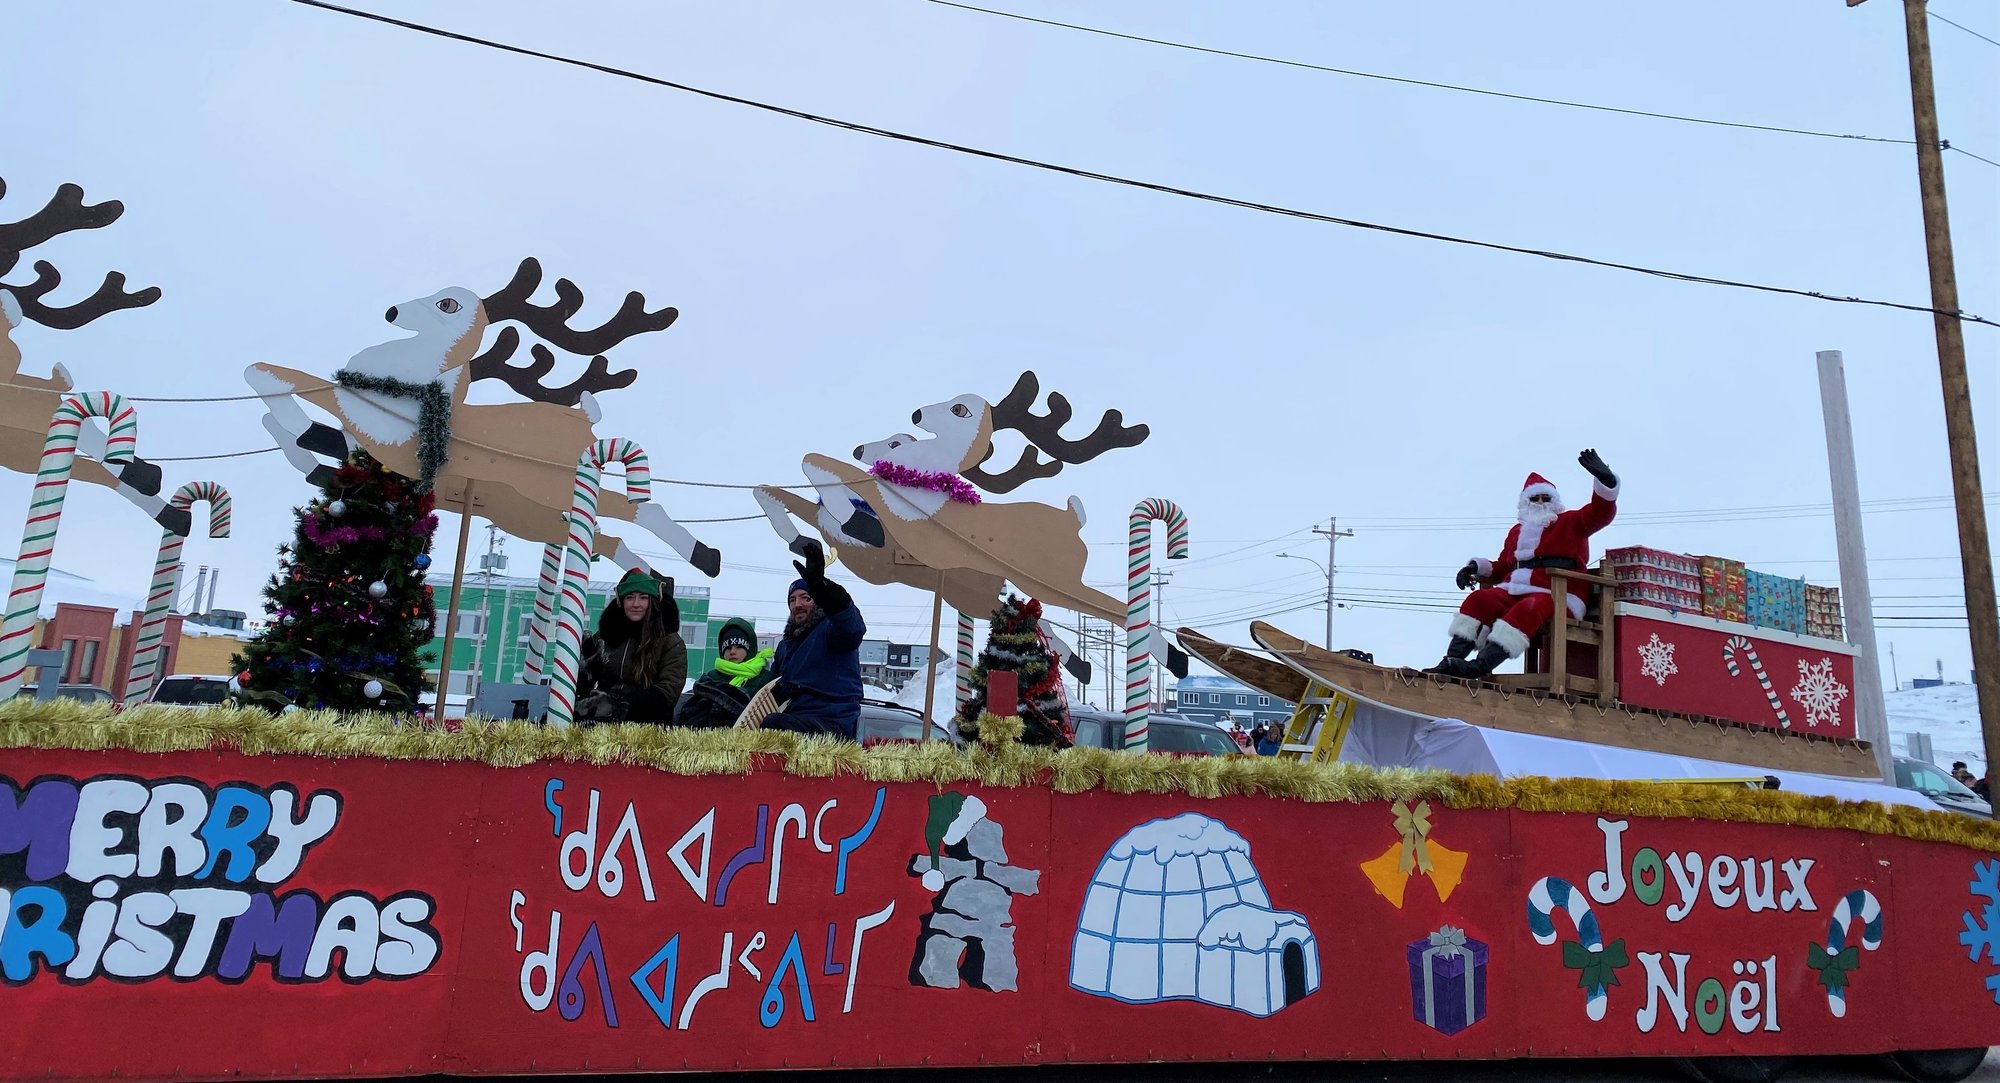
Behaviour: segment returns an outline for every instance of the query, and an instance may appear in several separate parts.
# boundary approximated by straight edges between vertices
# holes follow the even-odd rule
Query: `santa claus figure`
[[[1555,486],[1538,473],[1530,473],[1519,496],[1517,524],[1510,530],[1497,559],[1473,558],[1456,575],[1459,589],[1481,586],[1466,598],[1450,627],[1450,641],[1442,661],[1429,672],[1465,679],[1484,678],[1506,660],[1523,655],[1532,639],[1554,613],[1549,569],[1581,570],[1589,561],[1589,537],[1611,523],[1615,515],[1619,480],[1593,449],[1585,449],[1577,460],[1595,479],[1592,498],[1582,509],[1565,510]],[[1584,599],[1573,592],[1566,597],[1571,616],[1580,619],[1584,613]]]

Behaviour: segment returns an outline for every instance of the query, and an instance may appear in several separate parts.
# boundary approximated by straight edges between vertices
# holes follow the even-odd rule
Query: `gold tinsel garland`
[[[1437,770],[1385,769],[1250,755],[1215,758],[1139,755],[1087,747],[1056,751],[1019,745],[1020,719],[981,716],[979,743],[964,751],[943,742],[887,744],[864,749],[850,741],[758,730],[676,729],[630,724],[559,729],[515,721],[470,721],[459,732],[398,724],[387,716],[300,712],[274,717],[263,710],[142,707],[121,713],[64,699],[48,704],[17,698],[0,705],[0,748],[127,750],[150,753],[228,748],[245,754],[474,762],[514,768],[542,761],[632,764],[681,775],[743,774],[758,755],[773,757],[790,773],[806,777],[855,776],[878,781],[1049,787],[1059,792],[1180,793],[1195,798],[1259,796],[1319,803],[1426,799],[1450,807],[1694,819],[1852,830],[2000,852],[2000,823],[1949,813],[1732,786],[1452,774]]]

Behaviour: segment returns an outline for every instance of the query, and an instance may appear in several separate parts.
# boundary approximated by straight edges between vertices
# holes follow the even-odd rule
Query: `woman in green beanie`
[[[717,657],[715,667],[696,681],[692,691],[680,707],[676,719],[678,725],[705,728],[731,726],[753,695],[773,677],[767,667],[774,653],[770,648],[758,652],[755,626],[740,618],[731,618],[718,629],[716,637]]]
[[[596,633],[583,643],[583,663],[578,682],[576,719],[583,724],[627,721],[663,725],[671,723],[687,674],[686,646],[679,632],[680,612],[672,594],[671,579],[665,587],[650,574],[636,569],[626,573],[616,586],[616,598],[602,613]]]

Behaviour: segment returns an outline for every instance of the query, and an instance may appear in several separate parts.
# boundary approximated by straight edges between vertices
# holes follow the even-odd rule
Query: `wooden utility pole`
[[[447,613],[439,661],[434,720],[444,720],[454,638],[464,576],[464,567],[473,508],[473,481],[466,479],[458,510],[461,516]]]
[[[1996,599],[1965,356],[1963,332],[1952,250],[1928,31],[1926,0],[1903,0],[1919,185],[1944,406],[1967,614],[1988,772],[2000,769],[2000,611],[1996,611]],[[1864,0],[1847,0],[1851,8]]]

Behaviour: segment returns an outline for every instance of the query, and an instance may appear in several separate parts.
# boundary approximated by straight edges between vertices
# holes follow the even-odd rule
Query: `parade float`
[[[1153,627],[1152,558],[1190,552],[1190,517],[1171,500],[1140,499],[1128,514],[1128,596],[1121,602],[1083,582],[1082,506],[988,499],[1145,437],[1111,410],[1088,437],[1063,436],[1071,407],[1025,375],[999,403],[966,394],[917,411],[924,438],[898,433],[857,448],[858,465],[808,454],[804,492],[774,484],[756,496],[786,544],[814,533],[858,579],[915,587],[956,610],[973,743],[855,744],[772,732],[567,725],[590,559],[637,560],[598,517],[646,526],[710,574],[715,553],[651,507],[652,463],[635,440],[598,434],[592,394],[631,383],[601,359],[612,343],[672,323],[635,293],[606,328],[573,330],[581,293],[564,280],[538,305],[532,260],[493,298],[454,288],[389,310],[410,337],[364,349],[332,379],[259,364],[249,374],[287,458],[319,485],[271,582],[272,625],[246,655],[246,707],[182,712],[17,700],[69,479],[117,486],[167,529],[161,577],[200,500],[223,531],[232,512],[219,486],[171,489],[143,464],[140,405],[66,377],[33,378],[4,332],[9,465],[37,475],[0,641],[0,1001],[0,1079],[338,1078],[872,1067],[1676,1056],[1709,1078],[1772,1077],[1797,1057],[1871,1053],[1912,1079],[1961,1079],[2000,1037],[2000,830],[1885,787],[1839,708],[1774,716],[1767,670],[1828,659],[1827,680],[1852,679],[1853,651],[1674,608],[1619,602],[1604,571],[1560,570],[1561,591],[1595,596],[1575,617],[1563,597],[1526,673],[1465,679],[1378,667],[1256,625],[1248,647],[1181,630],[1181,648],[1299,707],[1283,757],[1200,759],[1066,747],[1044,685],[1053,664],[1077,661],[1020,595],[1126,624],[1127,747],[1145,748],[1151,665],[1182,658]],[[546,545],[538,626],[551,704],[546,722],[472,720],[447,730],[409,712],[426,679],[401,668],[437,604],[421,584],[437,507],[483,515]],[[554,360],[509,366],[520,332],[509,321],[591,360],[585,380],[523,404],[467,406],[464,385],[487,374],[536,392]],[[0,230],[0,275],[40,238],[116,218],[65,189],[46,211]],[[63,327],[39,301],[57,282],[41,263],[34,285],[0,285],[9,331],[24,316]],[[995,630],[1038,646],[1014,673],[997,648],[972,663],[973,620],[999,609]],[[1020,428],[1033,444],[1015,470],[985,471],[996,425]],[[22,388],[34,388],[40,455],[21,462]]]

